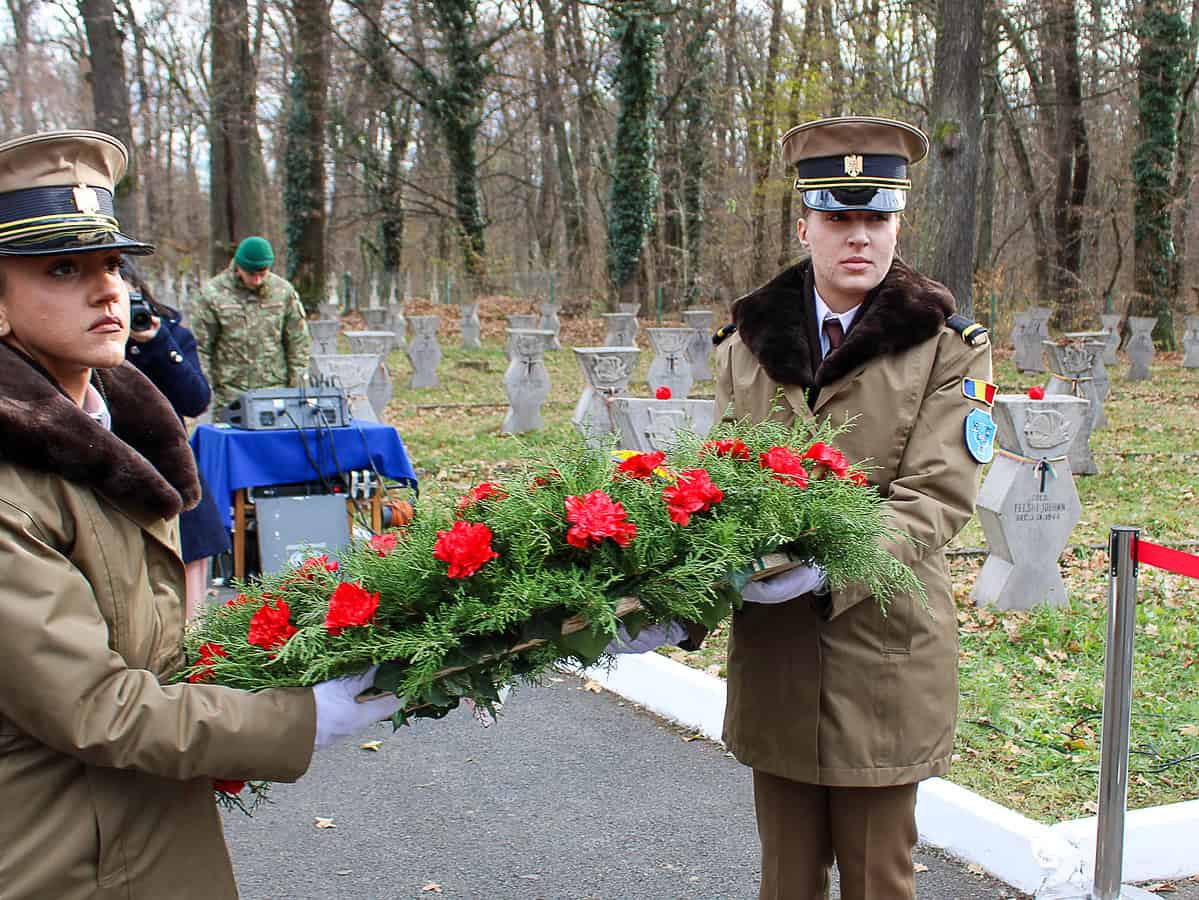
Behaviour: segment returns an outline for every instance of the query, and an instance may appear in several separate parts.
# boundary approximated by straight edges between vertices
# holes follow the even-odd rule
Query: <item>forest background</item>
[[[627,0],[257,0],[7,0],[8,21],[0,20],[0,140],[47,128],[92,127],[120,136],[133,150],[133,164],[116,200],[125,230],[157,242],[159,272],[201,279],[226,266],[240,237],[264,233],[311,311],[334,289],[364,299],[391,286],[460,301],[501,293],[555,297],[570,312],[597,312],[631,300],[647,311],[726,304],[799,257],[793,226],[799,203],[779,154],[779,137],[794,124],[828,114],[890,115],[916,123],[933,139],[930,160],[915,169],[915,191],[901,234],[901,254],[955,290],[961,307],[983,321],[1032,304],[1051,305],[1058,329],[1093,327],[1101,310],[1157,316],[1156,344],[1173,350],[1183,314],[1195,309],[1195,130],[1199,0]]]

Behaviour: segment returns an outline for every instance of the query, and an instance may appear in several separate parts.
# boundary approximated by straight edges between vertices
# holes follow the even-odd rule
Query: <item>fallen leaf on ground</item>
[[[337,828],[332,818],[315,817],[314,826],[318,829],[328,829]]]
[[[921,873],[929,871],[929,867],[926,865],[918,862],[913,865],[914,873]]]
[[[599,682],[592,680],[587,680],[583,686],[584,690],[594,693],[600,693],[603,691],[603,687]]]
[[[1178,889],[1174,883],[1168,882],[1158,882],[1144,886],[1147,891],[1155,893],[1175,893]]]
[[[985,877],[987,873],[985,869],[980,865],[972,863],[967,865],[967,869],[970,873],[980,877]]]
[[[1194,737],[1199,737],[1199,725],[1191,724],[1181,726],[1180,731],[1181,736]]]
[[[421,887],[421,892],[426,893],[434,893],[439,894],[443,893],[443,887],[439,884],[434,882],[430,882]]]
[[[367,741],[360,745],[360,749],[370,751],[378,752],[381,748],[382,742],[381,740],[373,740],[371,741]]]

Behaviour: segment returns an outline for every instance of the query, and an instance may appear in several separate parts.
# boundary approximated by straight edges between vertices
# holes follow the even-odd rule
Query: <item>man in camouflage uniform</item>
[[[269,271],[275,256],[267,240],[254,236],[242,240],[229,267],[206,284],[188,323],[197,340],[199,356],[212,388],[214,412],[237,397],[241,392],[258,388],[301,385],[307,371],[311,343],[304,311],[296,291],[289,282]]]

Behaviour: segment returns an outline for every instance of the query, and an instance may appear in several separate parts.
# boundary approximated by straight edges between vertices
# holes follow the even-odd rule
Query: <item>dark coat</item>
[[[112,431],[106,430],[67,398],[32,363],[0,343],[0,684],[0,896],[7,900],[233,900],[237,893],[212,792],[212,778],[295,780],[309,765],[316,726],[312,690],[294,689],[247,693],[211,685],[169,683],[185,663],[182,644],[184,571],[177,549],[176,514],[199,497],[194,462],[182,426],[162,395],[129,364],[97,373],[112,416]]]
[[[799,263],[734,305],[737,332],[718,349],[717,405],[734,419],[828,418],[839,424],[856,415],[857,421],[836,443],[851,463],[873,467],[869,478],[886,499],[892,524],[913,540],[890,543],[886,549],[912,568],[928,593],[927,611],[911,596],[893,598],[886,617],[862,584],[821,597],[806,595],[775,606],[748,604],[734,616],[728,663],[728,697],[723,739],[741,762],[781,777],[805,783],[846,786],[882,786],[913,782],[948,770],[957,709],[957,624],[943,548],[972,516],[979,468],[964,444],[964,419],[972,409],[987,407],[963,396],[962,378],[991,379],[990,346],[970,347],[945,322],[954,304],[947,289],[896,262],[882,283],[870,293],[840,347],[821,360],[810,263]],[[774,408],[781,388],[784,408]]]

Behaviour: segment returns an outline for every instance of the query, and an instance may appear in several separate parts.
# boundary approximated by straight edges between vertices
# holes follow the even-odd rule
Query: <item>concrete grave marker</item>
[[[1129,317],[1128,321],[1130,334],[1126,350],[1131,365],[1127,376],[1128,380],[1148,380],[1152,379],[1151,366],[1155,353],[1152,337],[1152,332],[1156,322],[1156,317]]]
[[[508,434],[540,430],[544,425],[541,415],[541,408],[550,391],[550,378],[544,362],[544,354],[555,337],[551,330],[531,329],[508,329],[508,345],[510,349],[510,362],[504,377],[505,390],[509,399],[509,408],[500,432]]]
[[[341,306],[339,296],[335,288],[330,288],[325,302],[318,304],[318,312],[321,319],[338,319],[341,313]]]
[[[394,337],[392,347],[396,349],[402,349],[406,347],[407,322],[404,315],[403,303],[397,303],[388,307],[389,316],[387,326],[384,330],[392,331]]]
[[[546,350],[561,350],[560,335],[561,323],[559,317],[560,306],[555,303],[546,302],[539,304],[540,319],[537,326],[538,330],[547,330],[552,333],[552,337]]]
[[[439,317],[434,315],[409,316],[407,322],[412,326],[412,335],[406,352],[413,371],[409,387],[415,389],[441,386],[437,371],[442,355],[436,336],[439,325]]]
[[[614,430],[614,424],[608,410],[608,403],[611,398],[625,394],[634,371],[639,352],[636,347],[605,346],[599,347],[573,348],[580,365],[586,384],[573,412],[571,421],[589,446],[598,446],[606,436]]]
[[[1093,355],[1091,378],[1094,389],[1087,399],[1098,398],[1098,408],[1091,430],[1100,430],[1108,426],[1104,405],[1110,393],[1110,376],[1106,364],[1106,352],[1111,335],[1105,331],[1097,332],[1068,332],[1063,336],[1074,343],[1099,343],[1098,347],[1090,346],[1086,349]]]
[[[340,325],[340,321],[336,319],[331,320],[316,320],[308,322],[308,327],[312,342],[311,353],[319,355],[337,354],[337,336]]]
[[[377,422],[382,420],[385,408],[393,393],[392,381],[383,357],[377,354],[314,355],[310,356],[310,369],[319,379],[344,389],[349,401],[351,417],[365,421]]]
[[[384,330],[365,330],[361,331],[346,331],[345,334],[350,348],[350,352],[354,354],[377,354],[385,357],[394,344],[395,336],[393,332]]]
[[[635,337],[639,330],[639,325],[634,314],[622,312],[619,313],[606,313],[601,315],[606,320],[607,329],[605,340],[605,346],[614,347],[636,347]]]
[[[1023,334],[1031,319],[1029,310],[1024,310],[1014,313],[1012,329],[1009,335],[1009,342],[1014,354],[1018,354],[1024,345]],[[1015,356],[1013,360],[1015,363]]]
[[[999,395],[993,409],[999,446],[978,498],[976,513],[986,538],[989,554],[976,581],[972,597],[976,604],[1008,609],[1026,609],[1043,604],[1059,606],[1067,601],[1066,589],[1057,563],[1082,510],[1066,454],[1090,407],[1084,398],[1060,395],[1035,401],[1022,395]]]
[[[1106,369],[1102,367],[1103,341],[1076,340],[1065,343],[1046,342],[1046,352],[1051,364],[1051,377],[1046,387],[1046,396],[1072,396],[1087,400],[1088,408],[1075,432],[1067,453],[1072,474],[1094,475],[1099,472],[1089,444],[1091,434],[1102,416],[1104,396],[1108,387]]]
[[[507,324],[507,331],[518,330],[537,330],[538,318],[537,314],[511,314],[506,316]],[[506,354],[510,360],[513,354],[512,340],[510,339],[506,341]]]
[[[1120,344],[1121,336],[1120,326],[1122,317],[1120,314],[1101,314],[1100,318],[1103,331],[1107,333],[1103,358],[1105,365],[1114,365],[1117,361],[1117,352]]]
[[[387,307],[378,306],[376,307],[370,307],[361,311],[368,330],[379,331],[387,330],[391,315],[390,311]]]
[[[705,438],[715,422],[715,402],[711,400],[678,399],[662,400],[628,397],[613,397],[608,408],[615,426],[621,436],[621,448],[642,452],[669,451],[676,445],[678,431],[685,429]]]
[[[481,324],[478,313],[479,309],[479,302],[460,304],[461,315],[460,326],[463,349],[481,349]]]
[[[1032,307],[1027,311],[1028,317],[1023,328],[1020,332],[1020,344],[1017,345],[1013,359],[1018,369],[1023,372],[1037,372],[1046,371],[1043,359],[1043,342],[1050,340],[1048,322],[1053,310],[1047,307]]]
[[[641,305],[637,302],[631,303],[617,303],[617,309],[618,313],[629,314],[635,316],[639,314]]]
[[[713,348],[712,339],[714,312],[710,310],[692,309],[681,312],[684,322],[694,332],[688,346],[687,354],[691,364],[693,381],[697,382],[713,380],[713,375],[710,368],[709,361]]]
[[[1182,363],[1183,368],[1199,368],[1199,315],[1190,315],[1185,318],[1185,331],[1183,337],[1184,355]]]
[[[663,386],[670,391],[673,398],[684,399],[689,394],[693,381],[691,360],[688,356],[688,350],[694,334],[693,329],[673,327],[651,327],[646,330],[655,353],[647,378],[652,394]]]

